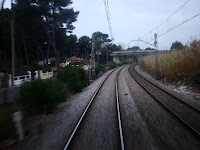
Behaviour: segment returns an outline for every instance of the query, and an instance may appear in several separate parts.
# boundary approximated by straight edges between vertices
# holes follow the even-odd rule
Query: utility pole
[[[155,51],[156,49],[155,54],[155,75],[157,79],[158,77],[158,57],[157,44],[157,35],[155,32],[154,37],[154,41]]]
[[[106,46],[106,53],[107,51],[106,59],[106,63],[108,63],[108,48]]]
[[[14,18],[15,14],[14,16],[13,0],[11,0],[12,15],[11,24],[11,41],[12,53],[11,51],[12,55],[12,73],[11,80],[12,86],[14,86],[14,82],[15,70],[15,45],[14,30]]]
[[[92,71],[91,74],[92,76],[95,75],[95,51],[94,53],[95,48],[94,37],[94,35],[92,35],[92,43],[91,56],[91,67]]]
[[[1,10],[3,10],[3,5],[4,7],[5,0],[2,0],[1,6]]]

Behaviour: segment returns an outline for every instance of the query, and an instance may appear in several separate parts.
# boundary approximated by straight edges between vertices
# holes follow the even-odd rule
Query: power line
[[[171,31],[173,31],[175,29],[188,22],[200,15],[200,13],[197,14],[188,19],[177,25],[163,33],[158,36],[158,38],[162,37],[163,36]],[[149,43],[153,41],[152,39],[150,42],[149,40]],[[143,44],[142,46],[144,46]]]
[[[109,28],[110,36],[112,40],[114,40],[113,35],[111,21],[110,16],[109,7],[108,0],[104,0],[104,4],[105,8],[106,16]]]
[[[190,18],[186,20],[174,27],[170,29],[162,34],[158,36],[158,38],[161,37],[171,31],[186,23],[191,20],[195,18],[200,15],[200,13],[197,14]]]
[[[107,18],[109,29],[111,38],[113,38],[112,31],[111,21],[110,18],[109,7],[108,0],[104,0],[104,4]]]
[[[191,0],[188,0],[182,5],[168,17],[161,23],[156,27],[149,32],[145,35],[140,38],[142,38],[146,36],[152,32],[153,31],[157,29],[158,28],[167,21],[175,14],[189,2]]]

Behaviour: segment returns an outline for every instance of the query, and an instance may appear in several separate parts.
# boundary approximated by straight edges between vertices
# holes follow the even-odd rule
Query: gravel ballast
[[[146,72],[141,69],[137,64],[135,67],[135,71],[139,74],[145,78],[159,87],[170,93],[175,96],[179,98],[187,103],[188,103],[197,108],[200,110],[200,101],[199,101],[195,99],[190,95],[188,95],[185,93],[181,92],[177,92],[176,87],[175,89],[174,84],[172,87],[172,84],[165,83],[159,80],[157,80],[150,75]]]
[[[183,102],[182,100],[178,99],[170,94],[165,92],[156,86],[152,84],[143,78],[139,75],[137,73],[134,69],[134,66],[131,66],[129,71],[130,71],[135,80],[139,82],[143,87],[157,99],[155,100],[160,102],[158,103],[161,103],[171,111],[169,112],[173,112],[174,113],[181,118],[190,126],[197,132],[200,133],[200,111],[199,111],[193,107]]]
[[[18,146],[13,149],[26,150],[56,150],[63,149],[63,148],[67,141],[72,131],[79,119],[81,115],[93,94],[101,83],[111,71],[108,71],[103,75],[99,78],[97,80],[93,81],[91,85],[85,88],[84,88],[82,92],[77,94],[72,98],[66,102],[66,103],[59,112],[56,113],[48,123],[44,126],[42,131],[40,132],[35,133],[31,138],[26,141],[23,141],[23,143],[19,143],[19,146]]]
[[[165,110],[141,88],[128,72],[128,67],[125,67],[121,72],[119,76],[119,99],[123,132],[124,136],[125,149],[139,149],[143,150],[170,149],[184,149],[197,150],[200,146],[200,142],[193,135]],[[114,71],[105,83],[92,104],[81,126],[81,130],[77,131],[75,138],[72,142],[72,149],[102,150],[103,149],[115,150],[120,149],[120,142],[118,124],[115,91],[115,79],[120,68]],[[13,149],[26,150],[59,150],[63,149],[72,132],[84,110],[97,88],[111,71],[108,71],[89,86],[84,88],[82,92],[77,94],[66,102],[53,116],[47,124],[43,128],[43,130],[37,132],[31,137],[29,139],[22,142],[16,147]],[[139,69],[138,69],[141,74],[146,74]],[[192,105],[197,103],[192,101]]]
[[[126,82],[129,88],[131,94],[140,114],[145,122],[146,122],[149,131],[153,137],[154,140],[159,149],[198,149],[200,145],[198,139],[190,132],[184,127],[173,117],[164,109],[150,96],[143,90],[131,76],[128,72],[125,76],[127,80]]]
[[[116,150],[120,149],[120,144],[119,133],[117,115],[116,101],[115,92],[115,82],[117,74],[120,68],[116,69],[105,82],[98,94],[94,100],[84,119],[82,124],[76,135],[71,147],[69,148],[76,150],[76,149],[91,150]]]
[[[144,121],[138,111],[138,109],[135,103],[134,99],[130,93],[131,93],[127,84],[128,81],[129,83],[129,78],[125,78],[127,77],[128,70],[127,72],[128,66],[121,71],[121,72],[119,76],[119,99],[121,116],[123,133],[125,146],[125,149],[129,149],[150,150],[148,149],[154,150],[158,149],[152,136],[148,129],[146,122]],[[130,80],[132,80],[131,77]]]

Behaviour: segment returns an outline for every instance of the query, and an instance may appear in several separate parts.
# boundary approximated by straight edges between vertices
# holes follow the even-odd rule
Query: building
[[[69,58],[68,57],[67,62],[71,63],[76,62],[83,62],[83,59],[81,59],[75,56],[73,56]]]

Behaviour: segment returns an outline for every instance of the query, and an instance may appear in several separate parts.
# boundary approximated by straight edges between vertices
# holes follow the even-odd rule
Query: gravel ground
[[[115,91],[115,82],[117,74],[120,68],[117,69],[117,70],[113,72],[109,78],[108,78],[99,92],[97,96],[94,100],[91,106],[86,115],[84,120],[77,133],[70,149],[79,150],[115,150],[120,149],[120,142],[118,125],[117,114],[116,102]]]
[[[154,142],[151,134],[149,133],[147,125],[143,119],[142,118],[138,111],[138,109],[131,94],[130,93],[129,86],[128,88],[127,82],[129,82],[127,76],[128,70],[127,72],[128,66],[121,71],[121,72],[119,76],[119,97],[120,109],[122,121],[122,126],[124,139],[125,149],[129,150],[133,149],[142,150],[150,150],[148,149],[154,150],[158,149],[156,146],[155,142]]]
[[[195,149],[193,150],[199,149],[200,143],[196,138],[181,125],[156,102],[135,82],[128,72],[128,67],[125,67],[120,74],[119,90],[120,98],[119,96],[123,131],[124,135],[125,148],[130,149]],[[74,140],[75,146],[71,147],[73,149],[120,149],[120,143],[116,107],[115,90],[115,78],[117,74],[116,70],[108,79],[91,106],[91,108],[86,116],[82,125],[83,130],[78,131],[77,138]],[[72,131],[93,94],[103,80],[112,71],[109,71],[93,82],[90,86],[85,88],[81,93],[77,94],[71,99],[67,101],[62,108],[58,111],[41,131],[36,133],[32,137],[27,140],[22,142],[16,147],[13,149],[26,150],[58,150],[63,149]],[[189,100],[193,105],[197,105],[196,100]],[[140,69],[137,70],[149,77],[148,74],[143,73]]]
[[[126,83],[129,89],[132,99],[137,107],[139,114],[145,122],[148,128],[149,134],[150,132],[153,139],[153,140],[158,148],[159,149],[199,149],[200,145],[199,139],[197,139],[178,122],[156,102],[135,82],[128,72],[127,70],[124,76],[125,80],[126,78]]]
[[[54,115],[50,121],[45,125],[41,131],[36,133],[29,139],[20,143],[15,147],[12,149],[27,150],[52,150],[63,149],[63,148],[67,141],[71,133],[83,111],[93,94],[101,83],[111,71],[109,71],[103,75],[99,78],[97,80],[93,81],[91,85],[85,88],[84,88],[82,92],[75,95],[72,99],[68,100],[61,110],[55,114]]]
[[[198,108],[199,110],[200,108],[200,101],[199,101],[194,98],[193,99],[193,95],[188,95],[188,94],[181,92],[176,89],[175,85],[163,82],[159,80],[157,80],[150,75],[146,72],[141,69],[137,64],[135,67],[135,69],[137,72],[138,73],[144,77],[148,80],[152,82],[161,88],[176,96],[186,102]],[[192,92],[190,93],[192,94]]]
[[[147,90],[151,93],[160,101],[166,106],[170,109],[180,117],[191,126],[198,132],[200,132],[200,112],[195,110],[196,109],[190,109],[192,108],[187,105],[182,103],[178,100],[172,96],[164,92],[159,88],[153,85],[145,80],[134,71],[134,66],[131,66],[130,70],[132,75],[134,76],[135,80],[139,81],[139,83],[146,87]]]

